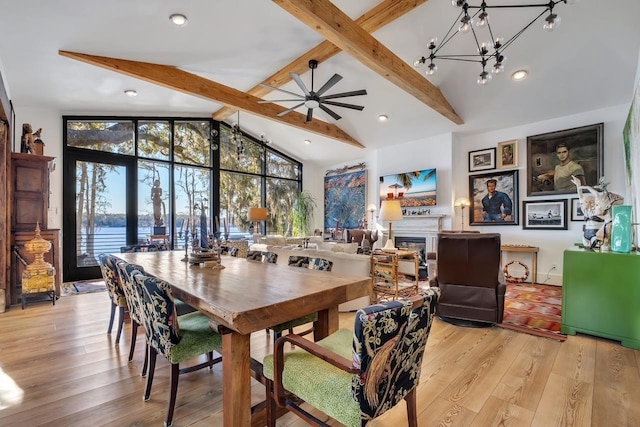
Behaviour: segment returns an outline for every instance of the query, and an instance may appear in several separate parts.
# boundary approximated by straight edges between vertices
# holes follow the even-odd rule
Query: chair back
[[[120,276],[117,269],[117,263],[124,261],[119,258],[112,255],[103,253],[99,255],[99,263],[103,278],[110,298],[113,303],[114,304],[121,307],[126,306],[126,297],[120,281]]]
[[[471,285],[479,287],[497,288],[500,268],[501,242],[500,233],[440,233],[438,237],[437,258],[437,275],[439,283],[462,285]]]
[[[117,265],[117,267],[120,277],[121,282],[130,311],[130,315],[137,324],[144,326],[144,321],[142,309],[142,295],[134,278],[132,277],[138,274],[145,274],[144,268],[142,266],[135,264],[131,264],[122,260]]]
[[[173,298],[169,283],[158,278],[141,274],[135,274],[133,277],[142,290],[143,300],[142,308],[148,343],[159,353],[170,359],[173,346],[180,342],[180,335],[177,315]]]
[[[353,377],[352,390],[355,400],[359,403],[363,425],[369,420],[377,417],[400,402],[407,394],[416,387],[419,381],[424,352],[440,295],[440,288],[429,288],[413,298],[383,302],[358,310],[355,319],[353,348],[354,366],[360,368],[360,373]]]
[[[309,268],[314,270],[318,270],[331,272],[333,266],[333,262],[329,260],[327,260],[323,258],[315,258],[313,257],[309,259]]]
[[[246,259],[249,261],[254,261],[261,262],[262,260],[262,251],[250,250],[247,253]]]
[[[303,256],[289,256],[288,263],[289,266],[293,266],[297,267],[308,268],[309,266],[309,257]]]
[[[277,263],[278,255],[277,253],[268,251],[263,253],[263,257],[262,260],[263,262],[276,264]]]

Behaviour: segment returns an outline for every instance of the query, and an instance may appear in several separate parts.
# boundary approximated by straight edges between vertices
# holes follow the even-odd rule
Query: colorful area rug
[[[561,328],[562,288],[557,286],[523,283],[507,283],[503,321],[499,326],[510,329],[560,341],[565,341],[567,336],[560,332]]]
[[[62,296],[73,295],[89,293],[106,291],[104,280],[95,280],[91,281],[82,281],[63,283]]]

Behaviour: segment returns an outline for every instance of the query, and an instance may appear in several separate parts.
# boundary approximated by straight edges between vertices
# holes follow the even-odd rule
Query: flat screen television
[[[380,185],[380,202],[390,198],[399,198],[402,208],[412,212],[416,208],[432,207],[436,205],[437,181],[436,168],[422,170],[379,177]]]

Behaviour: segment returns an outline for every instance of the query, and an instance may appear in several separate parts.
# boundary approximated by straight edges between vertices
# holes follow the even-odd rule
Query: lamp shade
[[[379,215],[379,219],[383,221],[397,221],[403,219],[402,209],[399,200],[386,200],[382,201],[381,207]]]
[[[251,207],[248,211],[248,220],[251,221],[262,221],[267,219],[268,215],[267,209],[262,207]]]
[[[457,199],[456,199],[454,203],[454,206],[459,207],[466,207],[470,206],[470,202],[468,198],[462,197]]]

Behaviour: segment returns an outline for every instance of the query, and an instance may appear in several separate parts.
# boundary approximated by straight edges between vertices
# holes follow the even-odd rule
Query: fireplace
[[[395,248],[407,250],[414,251],[419,254],[420,261],[420,265],[419,270],[420,278],[423,279],[427,277],[427,260],[426,256],[427,248],[427,242],[425,237],[411,237],[397,236],[394,238],[395,244]]]

